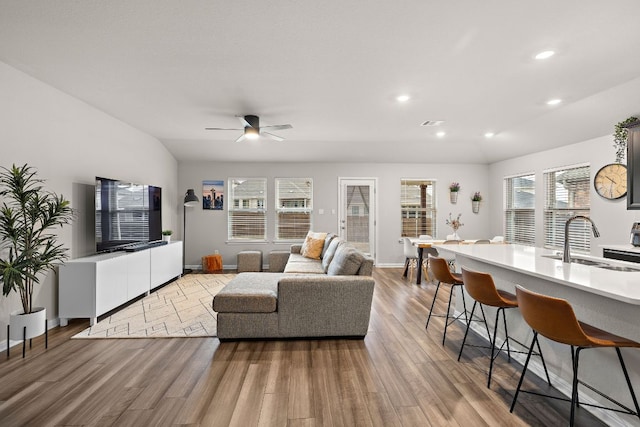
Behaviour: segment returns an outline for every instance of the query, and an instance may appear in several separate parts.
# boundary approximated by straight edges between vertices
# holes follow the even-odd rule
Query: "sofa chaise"
[[[240,273],[213,298],[213,308],[218,314],[217,321],[218,339],[225,340],[275,338],[338,337],[365,337],[368,328],[375,280],[371,277],[374,260],[334,235],[310,232],[303,244],[291,245],[291,253],[283,273]]]

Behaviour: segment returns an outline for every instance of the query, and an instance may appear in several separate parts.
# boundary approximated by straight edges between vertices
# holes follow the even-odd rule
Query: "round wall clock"
[[[613,163],[604,166],[594,175],[594,186],[597,193],[604,198],[611,200],[622,198],[627,194],[627,169],[626,165],[618,163]]]

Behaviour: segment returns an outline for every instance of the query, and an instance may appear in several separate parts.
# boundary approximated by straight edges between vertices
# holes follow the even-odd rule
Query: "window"
[[[265,207],[266,193],[266,179],[262,178],[230,178],[228,187],[230,200],[228,212],[228,239],[266,240],[266,211]]]
[[[304,239],[308,231],[312,229],[313,186],[312,179],[308,178],[278,178],[275,180],[276,228],[276,233],[275,238],[281,240]]]
[[[401,219],[402,223],[401,230],[401,237],[418,237],[425,234],[435,236],[436,232],[435,182],[427,180],[401,179]]]
[[[505,240],[510,243],[514,243],[535,246],[535,174],[504,178],[505,222]]]
[[[587,165],[545,172],[544,176],[545,194],[544,227],[544,246],[548,248],[562,248],[564,244],[564,229],[566,221],[574,215],[582,215],[589,216],[590,210],[590,169]],[[573,251],[589,253],[590,249],[591,224],[586,221],[573,221],[570,225],[570,244]]]

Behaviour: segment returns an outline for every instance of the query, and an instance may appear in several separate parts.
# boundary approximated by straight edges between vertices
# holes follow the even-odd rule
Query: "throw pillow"
[[[364,259],[364,255],[354,248],[346,244],[344,244],[339,246],[328,268],[327,275],[356,275]]]
[[[326,236],[326,233],[316,233],[309,231],[306,237],[301,250],[301,255],[308,258],[313,259],[320,259]]]
[[[335,255],[336,251],[340,244],[346,244],[336,236],[329,244],[322,258],[322,263],[325,274],[327,272],[330,264]]]

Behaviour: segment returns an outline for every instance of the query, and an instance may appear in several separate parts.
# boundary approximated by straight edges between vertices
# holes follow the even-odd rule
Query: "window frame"
[[[227,197],[228,201],[227,218],[227,236],[229,241],[236,242],[266,242],[268,229],[266,201],[268,196],[267,183],[267,178],[259,177],[230,177],[228,180],[228,193]],[[244,237],[241,235],[234,235],[233,230],[241,226],[240,221],[234,221],[233,217],[240,213],[253,214],[257,218],[262,217],[262,221],[256,221],[254,226],[258,231],[261,227],[263,231],[262,236],[256,235]],[[243,199],[237,198],[237,187],[249,182],[262,183],[261,190],[258,186],[258,194],[264,194],[260,197]],[[249,227],[253,225],[248,221]]]
[[[401,237],[413,237],[417,238],[421,235],[430,235],[435,237],[437,234],[437,181],[434,179],[418,178],[400,178],[400,199]],[[410,192],[410,187],[426,185],[424,196],[425,200],[425,206],[421,206],[422,200],[421,192],[418,188],[417,199],[411,190]],[[428,202],[429,190],[430,189],[431,203]],[[418,201],[417,206],[415,203],[409,204],[413,201]]]
[[[304,240],[308,231],[313,230],[313,201],[314,197],[313,186],[313,179],[309,177],[288,177],[284,178],[274,178],[274,190],[275,194],[274,201],[275,212],[274,225],[274,240],[280,242],[295,242]],[[280,206],[283,199],[281,195],[281,187],[280,182],[291,181],[303,181],[310,186],[308,197],[304,199],[303,206],[295,207]],[[302,235],[302,231],[298,237],[283,237],[281,234],[281,215],[286,213],[299,214],[304,214],[308,215],[308,225]]]
[[[574,215],[590,216],[591,182],[591,172],[589,162],[546,170],[543,172],[544,190],[543,235],[543,248],[563,250],[564,242],[564,228],[567,220]],[[591,250],[591,224],[586,221],[573,221],[570,225],[570,245],[573,252],[589,254]],[[583,175],[577,184],[578,179],[574,179],[576,188],[572,191],[566,188],[566,203],[572,206],[564,207],[558,207],[559,200],[565,198],[556,184],[552,187],[551,178],[557,184],[557,173],[571,173]],[[577,201],[580,206],[575,206]]]
[[[503,179],[503,189],[504,201],[503,205],[504,233],[505,241],[508,243],[520,244],[530,246],[535,246],[536,238],[536,202],[535,198],[536,192],[535,186],[536,182],[536,176],[535,172],[529,172],[511,176],[508,176]],[[517,191],[526,187],[514,185],[514,181],[519,179],[524,180],[530,178],[532,183],[530,187],[533,201],[533,207],[518,207],[517,199],[519,199]]]

